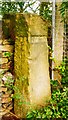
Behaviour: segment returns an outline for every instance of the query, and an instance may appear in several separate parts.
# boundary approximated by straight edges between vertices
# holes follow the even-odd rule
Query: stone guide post
[[[62,18],[59,10],[61,3],[62,2],[58,2],[56,3],[57,7],[56,13],[56,17],[55,26],[56,24],[55,29],[55,35],[54,48],[54,60],[55,60],[54,64],[54,68],[56,68],[56,67],[61,65],[63,58],[63,41],[64,37],[63,39],[64,27],[64,22],[60,22],[62,21]],[[58,80],[61,81],[61,77],[58,71],[56,69],[54,72],[54,80]]]
[[[48,56],[48,52],[47,35],[47,31],[48,25],[47,21],[44,21],[40,16],[33,14],[17,14],[16,17],[16,35],[15,46],[14,63],[15,78],[15,85],[16,89],[15,92],[15,96],[17,96],[17,99],[15,99],[14,104],[14,111],[16,115],[22,118],[25,118],[26,116],[27,111],[28,111],[33,108],[40,108],[40,107],[45,105],[47,100],[49,100],[51,95],[50,84],[49,69]]]

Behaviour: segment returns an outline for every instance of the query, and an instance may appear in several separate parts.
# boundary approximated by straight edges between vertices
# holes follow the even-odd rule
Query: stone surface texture
[[[5,114],[11,111],[13,107],[12,99],[11,95],[12,97],[12,89],[10,87],[11,83],[11,79],[13,79],[13,76],[11,72],[10,73],[11,68],[10,64],[12,61],[13,46],[13,45],[9,43],[8,39],[5,38],[4,33],[4,29],[2,29],[3,27],[2,21],[0,21],[0,118]],[[6,85],[7,83],[9,86],[8,88]],[[7,25],[8,27],[8,24]]]
[[[56,19],[55,26],[56,24],[55,31],[55,35],[54,48],[54,60],[55,60],[54,64],[54,68],[61,65],[63,58],[63,39],[64,27],[64,23],[60,21],[62,21],[62,18],[59,10],[61,3],[60,1],[60,3],[56,3],[57,7],[56,14]],[[54,80],[58,80],[61,81],[61,77],[59,73],[57,72],[59,71],[54,71]]]
[[[28,111],[33,108],[35,109],[36,107],[39,108],[41,107],[39,106],[43,106],[45,105],[47,100],[49,100],[51,96],[50,83],[49,71],[48,56],[48,51],[47,34],[48,27],[47,25],[47,21],[44,21],[40,16],[32,14],[19,14],[17,15],[16,16],[16,35],[15,46],[14,63],[14,68],[16,80],[15,81],[15,86],[20,89],[18,89],[18,92],[21,93],[20,96],[21,99],[17,100],[15,98],[14,106],[14,110],[16,115],[20,117],[25,118],[27,111]],[[21,105],[17,105],[21,102],[24,103]],[[24,22],[24,26],[23,24]],[[16,92],[17,94],[17,91]]]

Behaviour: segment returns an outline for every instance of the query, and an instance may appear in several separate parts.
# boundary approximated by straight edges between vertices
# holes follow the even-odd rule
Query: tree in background
[[[35,13],[37,10],[39,5],[39,2],[35,0],[30,0],[30,1],[29,0],[23,1],[22,2],[15,2],[15,1],[11,2],[9,1],[9,2],[0,2],[2,4],[0,5],[1,8],[0,8],[0,14],[6,14],[7,13],[7,14],[10,13],[11,14],[11,13],[17,13],[20,12],[20,13],[23,13],[23,12],[28,12],[28,11],[31,11]],[[34,8],[33,8],[33,5],[34,5]],[[38,4],[37,3],[38,3]],[[35,9],[34,9],[35,8]]]

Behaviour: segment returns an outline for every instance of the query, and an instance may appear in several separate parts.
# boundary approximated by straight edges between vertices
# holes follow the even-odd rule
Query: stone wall
[[[3,27],[2,29],[3,23],[2,24],[3,21],[4,20],[0,21],[0,117],[11,110],[12,110],[13,106],[12,101],[12,96],[13,92],[12,94],[11,84],[14,84],[12,83],[13,79],[13,76],[11,72],[12,70],[12,65],[13,51],[13,46],[14,45],[10,44],[9,40],[10,42],[10,38],[8,39],[6,39],[5,35],[4,37],[4,33],[3,29],[4,31]]]

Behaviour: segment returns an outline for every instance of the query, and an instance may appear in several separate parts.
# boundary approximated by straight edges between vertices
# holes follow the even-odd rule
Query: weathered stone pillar
[[[32,108],[40,108],[40,107],[45,105],[47,100],[51,99],[50,98],[51,93],[50,88],[50,82],[49,71],[48,54],[47,34],[47,27],[48,29],[47,23],[48,25],[47,21],[44,21],[40,16],[32,14],[19,14],[17,15],[16,16],[16,33],[15,48],[14,63],[15,79],[16,77],[15,84],[15,98],[18,97],[15,100],[14,105],[14,111],[16,115],[22,118],[25,118],[27,111],[31,109]]]
[[[62,18],[59,10],[61,3],[62,2],[57,2],[56,5],[57,5],[56,14],[56,21],[55,25],[56,23],[55,31],[55,35],[54,48],[54,57],[55,63],[54,64],[54,68],[56,68],[56,67],[61,65],[63,58],[63,39],[64,27],[64,23],[60,21],[62,21]],[[57,70],[55,71],[54,72],[54,80],[61,80],[61,77]]]

